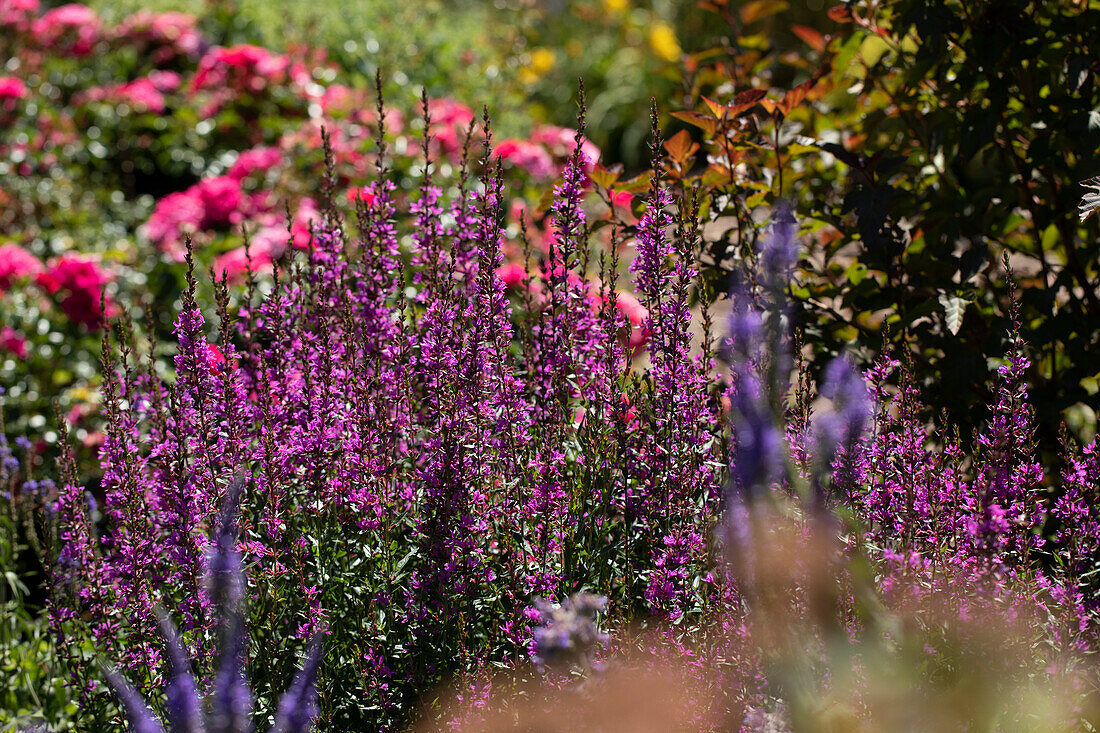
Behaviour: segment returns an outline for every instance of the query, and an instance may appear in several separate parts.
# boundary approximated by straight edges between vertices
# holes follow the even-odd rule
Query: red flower
[[[345,193],[348,202],[354,205],[358,201],[362,201],[368,206],[374,203],[376,196],[367,185],[350,189]]]
[[[60,296],[59,306],[71,320],[96,329],[101,323],[104,315],[102,307],[102,287],[111,280],[110,274],[101,268],[95,260],[75,255],[64,255],[59,258],[44,272],[39,273],[34,281],[53,296]]]

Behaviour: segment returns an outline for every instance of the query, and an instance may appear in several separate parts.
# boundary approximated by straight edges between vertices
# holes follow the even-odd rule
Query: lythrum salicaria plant
[[[241,568],[241,558],[236,548],[235,514],[241,486],[238,482],[231,489],[223,507],[207,562],[207,586],[221,630],[221,638],[208,706],[191,671],[189,657],[176,627],[164,611],[157,614],[167,653],[167,679],[164,691],[167,730],[183,733],[250,733],[253,729],[251,715],[252,699],[241,665],[245,633],[243,607],[246,583]],[[322,657],[323,632],[317,632],[310,644],[304,665],[280,700],[275,720],[268,733],[310,733],[317,713],[315,680]],[[106,672],[107,680],[124,707],[132,729],[137,733],[163,733],[165,728],[143,698],[121,674],[109,668]]]
[[[754,260],[733,289],[728,340],[718,349],[694,265],[701,242],[698,200],[672,197],[656,161],[644,213],[629,240],[593,226],[585,197],[589,167],[580,136],[546,216],[553,239],[530,254],[524,276],[501,279],[503,199],[488,119],[478,149],[486,176],[443,192],[426,160],[419,192],[410,202],[397,197],[379,135],[379,177],[359,196],[355,234],[332,205],[312,224],[311,247],[235,297],[224,280],[216,282],[213,313],[203,308],[193,272],[176,323],[175,375],[166,379],[124,321],[104,336],[103,405],[108,426],[102,452],[104,533],[95,534],[71,470],[56,498],[60,546],[51,619],[65,649],[98,648],[143,692],[156,694],[179,667],[164,655],[157,609],[172,608],[197,679],[217,679],[225,663],[218,593],[205,581],[219,506],[238,475],[244,484],[235,549],[248,569],[246,634],[236,652],[255,696],[251,720],[270,726],[280,716],[278,699],[311,637],[327,628],[326,665],[317,683],[318,727],[323,730],[398,729],[419,709],[434,717],[437,685],[506,667],[533,679],[527,652],[566,647],[552,607],[532,608],[533,598],[605,597],[610,650],[676,651],[699,704],[691,725],[701,730],[737,728],[746,720],[811,720],[823,694],[852,693],[844,714],[875,719],[874,688],[859,685],[898,660],[927,671],[920,684],[932,685],[987,649],[980,634],[947,632],[943,617],[1042,619],[1019,627],[995,692],[1011,696],[1020,669],[1058,676],[1095,645],[1088,565],[1096,542],[1088,498],[1096,479],[1091,447],[1072,460],[1062,494],[1045,493],[1031,438],[1023,341],[1015,336],[991,418],[968,461],[959,440],[940,434],[929,440],[915,388],[897,361],[884,355],[862,380],[842,357],[828,368],[820,392],[832,407],[811,415],[811,394],[789,344],[799,316],[785,296],[798,254],[798,222],[790,206],[777,205]],[[75,650],[72,664],[91,721],[107,721],[111,714]],[[574,609],[571,629],[590,641],[592,603]],[[465,697],[487,701],[487,687],[476,686]]]
[[[328,629],[326,665],[318,684],[318,726],[325,730],[397,728],[430,699],[432,689],[456,676],[524,662],[533,636],[535,596],[560,599],[582,590],[606,596],[609,623],[638,618],[680,637],[713,623],[730,597],[709,572],[707,541],[721,505],[725,436],[710,340],[693,337],[689,305],[698,298],[691,267],[699,231],[689,209],[677,215],[657,176],[632,267],[648,314],[633,328],[623,310],[638,307],[624,290],[626,244],[593,232],[585,202],[589,161],[580,136],[547,215],[554,242],[531,253],[525,276],[507,287],[501,277],[503,197],[487,119],[476,154],[490,175],[444,193],[435,183],[430,160],[411,203],[396,197],[379,136],[380,176],[359,199],[355,235],[332,206],[313,225],[309,253],[278,265],[270,280],[251,279],[241,298],[217,281],[216,334],[210,331],[194,273],[181,303],[173,379],[164,379],[124,321],[104,340],[104,413],[109,424],[102,451],[104,532],[96,535],[83,510],[83,492],[70,477],[58,496],[61,554],[55,573],[54,627],[72,650],[87,642],[115,661],[138,690],[156,694],[170,674],[158,631],[157,608],[172,608],[198,679],[217,675],[220,637],[216,600],[205,583],[210,528],[234,476],[244,482],[236,548],[247,568],[247,630],[240,655],[255,695],[253,720],[272,721],[291,665],[320,627]],[[110,716],[105,697],[93,690],[84,696],[89,718]],[[635,363],[636,347],[648,337],[649,371]],[[94,674],[73,658],[81,690]]]

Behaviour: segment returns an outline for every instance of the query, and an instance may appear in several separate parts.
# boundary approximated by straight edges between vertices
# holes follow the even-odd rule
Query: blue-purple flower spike
[[[758,498],[767,487],[782,476],[785,464],[784,439],[775,422],[774,416],[759,380],[748,365],[740,364],[736,366],[737,388],[734,396],[736,448],[733,466],[734,491],[741,491],[750,502]]]
[[[207,591],[214,604],[222,629],[221,645],[210,704],[210,713],[204,720],[203,703],[191,671],[187,652],[176,628],[165,613],[158,614],[158,620],[168,651],[168,679],[165,690],[169,733],[252,733],[252,698],[242,667],[244,648],[244,619],[242,609],[245,584],[240,555],[236,549],[236,530],[235,515],[243,484],[238,480],[231,486],[222,510],[208,563]],[[311,642],[306,662],[280,703],[277,720],[270,733],[308,733],[317,714],[315,681],[322,654],[322,634],[318,633]],[[108,669],[105,675],[124,707],[134,733],[166,733],[164,728],[137,691],[118,673]]]
[[[243,653],[243,617],[241,608],[245,585],[240,556],[236,549],[236,528],[235,517],[243,482],[236,479],[229,490],[219,522],[219,527],[209,564],[208,589],[223,625],[222,645],[214,685],[211,714],[208,733],[251,733],[251,696],[240,664]]]
[[[833,360],[826,369],[820,395],[832,401],[832,411],[819,416],[814,425],[819,459],[829,462],[838,446],[848,446],[858,439],[872,414],[873,406],[865,383],[848,359],[842,355]]]
[[[158,613],[158,623],[166,644],[169,667],[166,688],[166,708],[169,733],[204,733],[202,702],[194,679],[191,672],[189,657],[183,645],[176,628],[164,611]]]
[[[245,580],[241,567],[241,558],[236,549],[236,523],[235,518],[243,483],[238,478],[229,489],[219,518],[217,531],[209,556],[206,583],[208,593],[221,620],[228,625],[234,619],[240,616],[245,586]]]
[[[296,676],[291,686],[280,700],[277,719],[269,733],[308,733],[317,714],[317,695],[315,682],[323,651],[323,632],[318,632],[311,641],[305,663]]]
[[[115,692],[119,700],[123,705],[133,733],[165,733],[164,728],[154,715],[140,695],[127,680],[113,670],[108,669],[105,673],[108,683]]]
[[[779,200],[773,210],[770,230],[763,238],[760,245],[759,258],[765,286],[774,291],[785,290],[799,253],[799,243],[797,237],[798,227],[792,204],[786,200]]]

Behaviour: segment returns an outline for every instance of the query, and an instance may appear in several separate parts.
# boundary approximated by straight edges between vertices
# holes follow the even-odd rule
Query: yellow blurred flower
[[[662,59],[669,62],[679,61],[682,51],[674,30],[668,23],[658,20],[651,24],[648,35],[648,41],[653,51]]]
[[[519,78],[525,85],[534,85],[542,76],[553,68],[556,62],[556,55],[553,49],[542,47],[531,50],[528,64],[519,70]]]
[[[534,49],[531,53],[531,59],[529,67],[534,74],[541,76],[553,68],[556,60],[556,53],[551,49],[542,47]]]
[[[612,13],[618,13],[626,10],[629,6],[629,0],[603,0],[603,4],[605,11]]]

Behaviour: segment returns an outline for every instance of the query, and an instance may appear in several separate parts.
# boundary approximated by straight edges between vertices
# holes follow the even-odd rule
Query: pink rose
[[[497,155],[529,173],[533,177],[543,180],[553,178],[557,173],[553,160],[548,152],[542,147],[523,140],[508,139],[501,142],[496,149]]]
[[[138,111],[159,114],[163,113],[165,109],[165,99],[152,80],[146,78],[137,80],[120,86],[117,90],[117,95],[120,100],[125,102]]]
[[[0,329],[0,350],[14,354],[18,359],[25,359],[28,353],[27,342],[11,327],[5,326]]]
[[[192,187],[187,190],[166,195],[158,201],[149,219],[143,227],[143,231],[150,241],[164,248],[169,248],[178,243],[184,233],[196,231],[204,221],[205,207],[196,187]]]
[[[220,176],[215,178],[205,179],[198,183],[199,195],[204,207],[204,213],[201,228],[209,228],[220,225],[239,222],[243,218],[240,211],[242,200],[242,192],[240,186],[240,181],[230,176]]]
[[[27,97],[27,89],[24,83],[19,79],[15,77],[0,77],[0,102],[7,100],[18,100]]]
[[[524,266],[516,263],[507,263],[497,268],[496,273],[507,287],[514,289],[522,287],[525,284],[528,274]]]
[[[20,280],[34,276],[41,272],[44,268],[40,260],[27,250],[15,244],[0,245],[0,294],[12,287],[14,283]]]
[[[576,130],[550,125],[538,125],[532,131],[529,137],[530,142],[544,145],[553,156],[563,160],[572,155],[576,145],[575,137]],[[600,154],[599,148],[586,138],[581,137],[581,151],[585,166],[588,169],[598,161]]]
[[[111,280],[111,276],[95,260],[77,255],[63,255],[50,265],[47,270],[38,274],[34,281],[50,294],[56,296],[60,295],[59,306],[71,320],[95,328],[101,325],[104,315],[101,303],[103,286]]]
[[[25,32],[31,29],[32,21],[39,16],[39,0],[0,0],[0,26],[5,26],[19,32]]]
[[[101,21],[92,9],[84,5],[73,3],[50,10],[33,23],[31,30],[41,46],[80,56],[88,55],[100,38]]]
[[[228,176],[237,180],[248,177],[257,172],[267,171],[280,163],[282,158],[282,153],[277,147],[259,147],[241,152],[237,159],[228,171]]]

